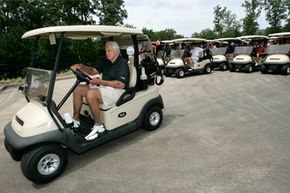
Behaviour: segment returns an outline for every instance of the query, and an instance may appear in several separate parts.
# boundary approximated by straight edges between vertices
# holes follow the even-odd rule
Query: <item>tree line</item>
[[[0,0],[0,79],[14,78],[25,75],[25,69],[29,64],[31,57],[31,49],[34,42],[30,40],[21,40],[23,33],[29,30],[42,27],[60,25],[98,24],[115,25],[130,27],[135,27],[129,24],[122,23],[128,16],[127,12],[124,5],[124,0],[23,0]],[[210,39],[214,39],[220,37],[234,37],[242,35],[258,34],[266,34],[283,31],[290,31],[289,11],[290,9],[290,0],[245,0],[242,6],[245,12],[245,16],[242,20],[238,21],[235,14],[226,8],[218,5],[213,8],[214,19],[213,22],[214,26],[213,29],[207,28],[198,33],[193,33],[192,36]],[[66,41],[64,45],[66,51],[62,61],[60,61],[60,70],[65,70],[73,63],[78,61],[87,62],[93,61],[101,50],[101,44],[97,44],[89,40],[80,42]],[[53,64],[55,51],[47,49],[50,47],[47,41],[40,41],[35,56],[38,62],[36,63],[37,67],[46,68],[51,68],[48,64]],[[143,32],[149,36],[151,40],[165,40],[183,37],[173,29],[166,29],[159,31],[155,31],[144,27]],[[263,9],[266,14],[266,20],[269,24],[269,27],[263,31],[259,31],[259,25],[257,21]]]
[[[124,7],[124,0],[36,0],[0,0],[0,79],[16,78],[25,74],[25,69],[29,64],[31,57],[31,49],[34,42],[31,40],[22,40],[21,36],[27,31],[38,28],[43,27],[59,25],[79,25],[96,24],[98,19],[98,24],[117,25],[123,25],[123,21],[127,16],[127,12]],[[60,70],[65,70],[71,63],[81,60],[85,62],[93,60],[100,45],[97,45],[88,40],[81,42],[66,41],[64,45],[66,51],[60,66]],[[38,48],[35,57],[37,60],[36,66],[51,69],[51,65],[54,61],[53,57],[55,49],[49,50],[49,45],[47,41],[39,41]]]

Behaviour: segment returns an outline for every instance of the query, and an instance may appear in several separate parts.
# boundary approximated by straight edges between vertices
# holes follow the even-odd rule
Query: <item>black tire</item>
[[[152,131],[158,128],[161,124],[163,119],[163,115],[162,110],[159,106],[154,106],[150,108],[149,109],[146,113],[144,117],[143,124],[143,129],[147,130],[148,131]]]
[[[289,75],[290,73],[290,66],[288,65],[284,65],[283,67],[282,65],[281,71],[282,75]]]
[[[227,70],[227,65],[225,63],[221,63],[219,66],[219,68],[222,72],[223,71]]]
[[[183,78],[185,75],[185,70],[182,68],[180,68],[176,70],[175,73],[176,77],[179,78]]]
[[[203,70],[204,73],[206,74],[210,74],[212,70],[210,65],[209,64],[205,65],[205,66]]]
[[[24,176],[31,181],[38,184],[48,183],[49,182],[60,176],[63,172],[67,164],[67,156],[63,148],[58,145],[50,144],[51,145],[46,145],[40,146],[30,150],[30,151],[25,154],[24,155],[21,162],[21,169]]]
[[[229,66],[229,71],[231,72],[235,72],[236,71],[235,67],[231,64]]]
[[[263,74],[267,74],[269,70],[269,66],[265,65],[262,65],[261,68],[261,73]]]
[[[245,67],[245,72],[249,73],[253,72],[253,66],[251,64],[247,64]]]
[[[22,151],[18,151],[12,148],[8,143],[6,139],[5,138],[4,143],[6,149],[9,153],[13,160],[18,161],[20,161],[22,157],[23,154]]]

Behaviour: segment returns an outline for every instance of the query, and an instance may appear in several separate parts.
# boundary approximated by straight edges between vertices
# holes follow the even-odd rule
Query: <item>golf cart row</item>
[[[157,54],[157,59],[159,64],[163,69],[165,76],[173,76],[181,78],[188,74],[199,72],[209,74],[214,69],[225,70],[229,70],[230,72],[243,71],[250,73],[254,71],[261,71],[261,73],[277,72],[286,75],[290,74],[290,61],[289,57],[290,45],[290,32],[284,32],[282,33],[277,33],[266,36],[260,35],[252,35],[228,38],[221,38],[213,40],[208,40],[200,38],[185,38],[161,41],[164,44],[170,47],[170,51],[166,50],[160,50]],[[204,49],[204,55],[193,65],[188,65],[184,59],[185,45],[197,44]],[[258,53],[257,50],[260,45],[268,50],[264,53]],[[209,44],[214,44],[214,47],[210,47]]]
[[[267,36],[257,35],[243,36],[236,38],[225,38],[217,39],[221,44],[224,43],[227,47],[223,46],[216,48],[211,49],[213,56],[213,60],[212,64],[213,68],[219,68],[222,70],[228,69],[232,72],[235,72],[236,70],[248,72],[249,73],[255,71],[261,70],[261,73],[278,72],[284,75],[288,75],[290,72],[290,61],[289,57],[290,45],[290,32],[279,33],[271,34]],[[260,44],[268,50],[263,54],[257,54],[256,50]]]
[[[174,76],[178,78],[183,78],[187,74],[198,73],[202,73],[209,74],[212,70],[211,65],[212,59],[212,55],[210,51],[207,47],[207,40],[200,38],[181,38],[172,40],[161,41],[171,47],[170,51],[164,50],[160,50],[157,54],[157,58],[159,65],[163,68],[163,72],[165,76]],[[202,53],[197,62],[189,64],[184,58],[186,47],[190,47],[192,45],[197,46],[203,49]]]

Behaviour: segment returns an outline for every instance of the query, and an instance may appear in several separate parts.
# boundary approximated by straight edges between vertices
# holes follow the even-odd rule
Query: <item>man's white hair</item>
[[[110,41],[106,42],[106,43],[105,47],[110,46],[108,45],[112,46],[112,49],[117,50],[120,54],[120,48],[117,42],[113,41]]]

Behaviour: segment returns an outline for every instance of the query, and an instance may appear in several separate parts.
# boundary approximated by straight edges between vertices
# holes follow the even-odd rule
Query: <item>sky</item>
[[[145,27],[154,31],[158,31],[166,29],[174,29],[177,33],[186,37],[190,37],[193,33],[198,32],[198,33],[207,28],[213,29],[213,21],[214,19],[213,10],[215,6],[220,5],[222,8],[225,7],[233,14],[236,14],[238,20],[242,19],[245,15],[245,9],[241,6],[244,0],[137,0],[124,0],[125,9],[127,10],[128,14],[128,18],[124,20],[124,24],[130,24],[136,27],[141,29]],[[268,27],[268,25],[264,18],[265,18],[263,11],[258,21],[260,28],[264,28]]]

